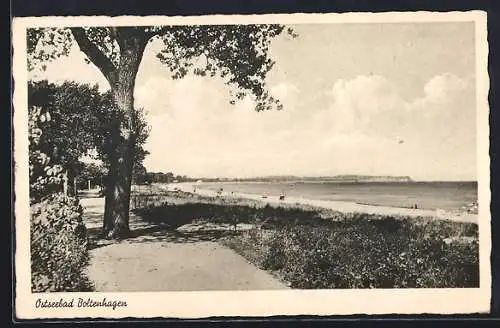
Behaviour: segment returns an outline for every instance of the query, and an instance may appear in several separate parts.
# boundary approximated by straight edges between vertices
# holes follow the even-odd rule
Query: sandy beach
[[[477,214],[462,212],[454,212],[437,209],[438,210],[416,209],[369,205],[348,202],[324,200],[317,200],[305,198],[293,197],[286,197],[282,200],[275,196],[269,196],[265,199],[260,195],[246,193],[228,192],[222,191],[219,195],[215,190],[203,189],[203,184],[191,183],[174,183],[166,185],[157,185],[162,189],[171,191],[176,189],[184,192],[195,193],[202,196],[213,197],[233,198],[246,199],[272,205],[278,205],[282,204],[293,205],[304,205],[338,211],[345,213],[362,213],[380,215],[393,215],[415,217],[430,217],[458,222],[463,222],[478,223],[478,218]]]

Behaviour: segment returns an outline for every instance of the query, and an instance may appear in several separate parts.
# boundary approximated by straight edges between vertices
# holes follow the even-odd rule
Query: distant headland
[[[415,182],[411,177],[407,176],[370,175],[359,175],[351,174],[327,176],[307,176],[285,175],[275,175],[239,178],[231,177],[192,177],[177,175],[172,174],[174,173],[148,172],[144,180],[151,182],[161,183],[182,182],[266,182],[281,182],[310,183],[322,183],[326,182],[333,183],[368,183],[372,182],[393,183],[406,183]]]
[[[222,181],[261,182],[323,182],[346,183],[380,182],[403,182],[401,183],[413,182],[412,178],[408,176],[380,176],[358,175],[337,175],[333,176],[317,176],[313,177],[301,176],[270,176],[247,178],[225,179],[219,179]]]

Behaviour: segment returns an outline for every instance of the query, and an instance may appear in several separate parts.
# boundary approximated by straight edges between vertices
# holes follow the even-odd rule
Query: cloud
[[[426,83],[424,87],[425,97],[429,102],[438,103],[444,103],[448,102],[465,90],[467,88],[468,82],[466,79],[462,78],[450,73],[446,73],[444,74],[435,76]]]
[[[170,85],[169,96],[171,100],[166,103],[162,101],[157,102],[153,96],[149,98],[152,104],[161,104],[166,106],[164,112],[152,120],[153,130],[148,146],[152,154],[145,162],[156,168],[165,167],[195,175],[248,175],[296,173],[308,174],[311,169],[311,159],[315,162],[316,169],[329,171],[331,156],[324,153],[340,147],[344,149],[364,143],[363,135],[358,141],[346,135],[332,134],[330,128],[322,126],[312,118],[297,120],[293,110],[261,112],[255,112],[251,101],[246,99],[235,106],[228,105],[228,98],[216,85],[200,78],[193,77]],[[287,101],[300,91],[295,87],[282,83],[272,89]],[[166,91],[152,89],[152,85],[148,83],[144,87],[148,95],[164,95]],[[171,142],[168,153],[173,156],[164,156],[156,150],[166,146],[167,142]],[[335,117],[329,106],[323,113],[322,121],[326,123],[325,116]],[[166,84],[156,80],[153,84],[159,88]]]
[[[134,93],[135,103],[136,101],[136,107],[142,107],[147,109],[152,114],[156,114],[161,113],[163,108],[167,107],[169,103],[171,94],[170,93],[170,80],[155,76],[153,76],[141,85],[137,86]]]
[[[168,93],[169,101],[157,101],[152,96],[150,100],[154,107],[161,103],[165,106],[164,111],[152,120],[153,127],[148,146],[152,154],[145,162],[151,170],[165,169],[197,176],[246,176],[272,174],[301,174],[305,175],[351,173],[418,175],[428,176],[431,168],[436,178],[446,175],[450,167],[457,171],[457,162],[462,162],[469,175],[475,166],[475,126],[470,120],[474,113],[474,108],[463,108],[463,99],[456,96],[467,94],[469,88],[452,75],[437,76],[430,79],[423,89],[423,97],[407,101],[399,95],[397,87],[383,76],[359,76],[350,80],[337,80],[328,91],[330,100],[321,108],[308,111],[309,115],[304,115],[304,108],[292,110],[261,112],[255,112],[251,101],[246,99],[235,106],[228,105],[229,98],[223,86],[195,77],[173,83]],[[293,97],[304,97],[296,87],[283,83],[275,85],[274,91],[289,100]],[[167,91],[160,88],[167,83],[154,82],[159,91],[146,86],[147,94],[166,97]],[[430,117],[424,110],[439,114]],[[432,109],[422,107],[423,103],[432,105]],[[456,117],[457,110],[463,111],[461,117]]]
[[[422,111],[424,115],[430,116],[452,114],[456,114],[455,110],[465,106],[469,107],[473,107],[475,103],[473,78],[462,78],[450,73],[433,76],[423,87],[423,96],[413,100],[408,105],[408,110]],[[460,103],[462,106],[455,106]]]
[[[254,103],[248,98],[230,106],[228,90],[216,80],[198,77],[188,77],[182,80],[170,82],[155,78],[139,88],[136,94],[138,103],[150,105],[152,131],[147,147],[152,153],[145,162],[155,169],[169,167],[173,170],[200,175],[208,175],[241,174],[241,169],[251,162],[259,163],[269,168],[271,161],[276,162],[278,155],[285,159],[284,154],[294,150],[294,145],[287,142],[293,122],[290,111],[276,111],[256,112]],[[286,98],[297,91],[293,87],[283,84],[273,90]],[[258,165],[253,164],[254,168],[249,172],[258,172]],[[276,169],[283,167],[281,162]],[[163,147],[164,151],[157,151]]]
[[[298,91],[299,91],[297,87],[293,84],[287,83],[282,82],[271,87],[270,89],[270,93],[281,101],[285,102],[296,95],[297,95]]]
[[[366,76],[362,75],[350,80],[345,80],[341,79],[336,81],[331,89],[327,93],[331,98],[329,106],[315,116],[316,125],[323,126],[328,125],[333,131],[347,133],[354,131],[366,131],[375,118],[380,117],[386,113],[394,116],[399,111],[403,110],[405,105],[403,100],[399,95],[395,86],[382,76],[376,75]]]
[[[360,75],[350,79],[337,79],[326,88],[306,93],[290,81],[280,81],[270,86],[270,92],[286,105],[283,111],[256,112],[252,101],[248,98],[230,106],[228,88],[218,79],[188,76],[180,80],[172,80],[166,70],[161,71],[154,62],[146,61],[142,67],[153,67],[139,74],[135,92],[136,104],[145,108],[152,128],[146,147],[152,153],[145,160],[146,167],[153,171],[168,171],[196,176],[251,176],[273,174],[323,175],[349,173],[409,175],[416,178],[443,179],[449,176],[473,178],[475,174],[475,100],[472,79],[446,73],[431,77],[421,87],[421,96],[414,99],[404,99],[396,84],[382,75]],[[107,89],[107,83],[96,67],[84,63],[82,54],[78,52],[71,56],[48,65],[47,71],[37,76],[55,81],[74,80],[85,83],[99,83],[102,89]],[[315,107],[308,106],[303,99],[317,98]]]

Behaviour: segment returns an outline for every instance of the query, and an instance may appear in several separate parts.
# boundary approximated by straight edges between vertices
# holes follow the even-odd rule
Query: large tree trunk
[[[109,167],[107,177],[105,183],[105,207],[103,225],[103,231],[104,237],[113,230],[114,225],[113,220],[113,216],[112,211],[114,198],[112,192],[108,192],[114,188],[114,183],[115,179],[113,173],[115,172]]]
[[[131,181],[133,161],[134,123],[133,117],[134,105],[134,99],[133,95],[136,76],[142,56],[146,42],[143,36],[133,29],[122,28],[120,32],[120,63],[117,74],[117,82],[111,86],[114,99],[119,110],[123,112],[124,116],[113,142],[115,149],[110,159],[110,166],[107,184],[104,224],[104,231],[109,238],[125,238],[129,236],[129,216]]]

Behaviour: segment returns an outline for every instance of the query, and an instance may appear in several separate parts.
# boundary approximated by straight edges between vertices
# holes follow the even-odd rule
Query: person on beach
[[[280,201],[285,200],[285,196],[284,192],[282,192],[279,197],[279,199]]]

